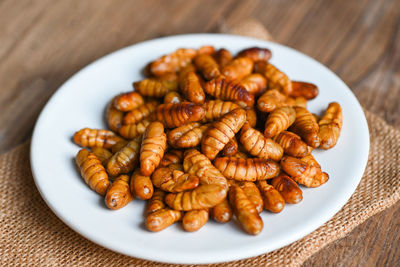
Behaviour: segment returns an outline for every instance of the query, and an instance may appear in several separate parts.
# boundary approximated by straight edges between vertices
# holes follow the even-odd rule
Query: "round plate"
[[[75,231],[90,240],[104,247],[123,254],[144,259],[172,263],[209,263],[236,260],[262,254],[282,247],[303,237],[317,228],[330,219],[348,200],[356,188],[363,174],[367,162],[369,147],[369,134],[366,120],[358,101],[344,82],[328,69],[313,59],[293,49],[277,44],[246,37],[218,34],[195,34],[162,38],[144,42],[122,49],[98,60],[81,70],[66,82],[52,97],[43,110],[35,126],[31,146],[31,167],[37,187],[47,204],[59,218]],[[287,74],[293,80],[312,82],[320,88],[320,94],[316,99],[309,102],[309,111],[320,114],[332,100],[339,102],[343,109],[343,128],[337,146],[327,151],[317,150],[313,153],[325,171],[330,174],[330,180],[322,187],[311,189],[303,188],[303,201],[296,205],[288,204],[282,212],[278,214],[263,212],[264,229],[258,236],[247,235],[232,221],[226,224],[220,224],[210,220],[199,232],[186,233],[178,222],[160,233],[151,233],[144,228],[144,212],[145,202],[136,199],[123,209],[116,211],[109,210],[105,207],[103,198],[89,188],[80,176],[75,165],[74,158],[80,148],[72,142],[73,133],[84,127],[97,128],[106,128],[103,118],[106,105],[111,98],[118,93],[132,90],[131,82],[142,79],[141,71],[146,64],[160,56],[182,47],[190,47],[197,48],[206,44],[213,45],[217,48],[223,47],[235,53],[244,48],[254,46],[267,47],[273,52],[271,62]]]

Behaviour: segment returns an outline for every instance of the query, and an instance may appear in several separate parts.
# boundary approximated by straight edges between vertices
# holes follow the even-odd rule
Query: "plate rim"
[[[355,180],[351,187],[344,188],[346,197],[341,199],[341,203],[337,204],[336,208],[322,214],[323,216],[317,221],[323,221],[322,223],[316,222],[310,224],[297,234],[298,238],[295,239],[285,240],[274,246],[268,252],[284,247],[304,237],[319,228],[337,214],[348,201],[355,191],[362,178],[367,165],[370,147],[370,135],[367,121],[362,107],[352,91],[338,75],[321,63],[310,56],[288,46],[273,42],[246,36],[229,34],[209,33],[197,33],[193,34],[184,34],[162,37],[148,40],[132,44],[107,54],[86,65],[70,77],[54,92],[41,111],[37,119],[33,130],[32,139],[30,146],[30,163],[35,185],[46,204],[57,217],[70,228],[80,235],[94,243],[112,251],[132,257],[158,262],[169,263],[204,264],[238,260],[260,255],[266,253],[265,249],[261,248],[254,248],[251,253],[237,253],[234,255],[224,256],[213,254],[207,254],[207,260],[195,260],[185,257],[178,259],[171,257],[151,257],[147,254],[132,253],[132,251],[123,251],[119,248],[113,245],[105,244],[99,239],[79,230],[79,226],[74,225],[68,218],[64,217],[46,197],[40,186],[38,176],[38,172],[35,168],[35,163],[34,155],[38,140],[37,135],[45,113],[50,104],[57,96],[65,88],[82,73],[89,68],[102,61],[133,48],[147,45],[150,43],[165,40],[195,37],[204,37],[206,42],[206,37],[220,37],[239,38],[257,41],[258,42],[262,41],[267,45],[272,43],[275,46],[291,50],[302,55],[315,63],[320,67],[334,75],[344,86],[348,91],[357,104],[357,109],[359,109],[363,115],[360,122],[366,130],[365,133],[368,140],[365,154],[363,155],[362,164],[358,171],[359,175],[359,179]]]

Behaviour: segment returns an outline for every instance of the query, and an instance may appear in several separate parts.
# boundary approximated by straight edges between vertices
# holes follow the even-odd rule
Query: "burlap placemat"
[[[105,249],[85,239],[70,229],[54,215],[44,202],[35,187],[30,169],[29,156],[29,143],[26,143],[0,156],[0,266],[26,265],[31,266],[52,266],[56,265],[71,266],[93,266],[97,265],[118,266],[171,266],[124,256]],[[329,221],[315,231],[297,242],[275,251],[253,258],[227,263],[209,266],[251,266],[299,266],[309,257],[331,242],[343,237],[358,225],[373,215],[389,207],[400,199],[400,132],[370,112],[365,111],[370,131],[371,145],[369,159],[366,170],[359,186],[347,204]]]

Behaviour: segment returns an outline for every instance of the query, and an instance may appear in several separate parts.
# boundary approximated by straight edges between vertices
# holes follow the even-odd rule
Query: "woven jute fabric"
[[[101,247],[89,241],[77,234],[58,219],[46,205],[35,187],[30,169],[29,158],[29,143],[26,143],[0,156],[0,210],[1,214],[0,229],[0,266],[18,266],[22,265],[35,266],[93,266],[97,265],[116,266],[143,266],[166,265],[124,256]],[[318,229],[302,239],[290,245],[275,251],[257,257],[213,266],[299,266],[310,256],[328,244],[344,236],[368,218],[390,206],[400,199],[400,132],[370,112],[366,111],[370,132],[371,144],[369,159],[366,170],[359,186],[346,205],[333,218]]]

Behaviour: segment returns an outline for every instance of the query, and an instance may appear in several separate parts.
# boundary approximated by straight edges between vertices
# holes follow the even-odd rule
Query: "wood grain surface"
[[[400,125],[400,0],[311,0],[307,1],[279,0],[258,1],[254,0],[201,0],[184,0],[108,1],[84,0],[58,1],[0,0],[0,154],[29,138],[38,114],[49,98],[63,82],[80,69],[94,60],[120,48],[145,40],[167,35],[202,32],[216,32],[224,25],[233,25],[250,18],[257,19],[267,28],[277,41],[307,54],[326,65],[343,79],[357,96],[363,106],[376,113],[396,127]],[[371,218],[353,231],[346,237],[326,247],[307,261],[304,266],[400,266],[400,202],[391,208]]]

